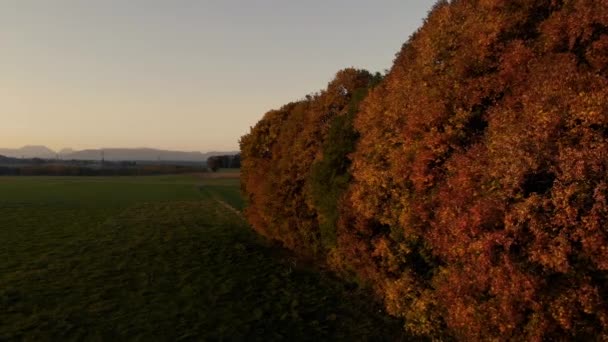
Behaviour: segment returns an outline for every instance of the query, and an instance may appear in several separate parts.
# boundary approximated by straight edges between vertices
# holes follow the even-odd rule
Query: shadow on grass
[[[344,284],[320,273],[294,266],[288,254],[271,246],[252,232],[240,218],[211,200],[138,204],[110,217],[102,224],[84,229],[77,224],[69,226],[67,222],[75,222],[89,214],[84,209],[55,213],[30,208],[14,215],[28,216],[31,224],[40,224],[28,241],[14,236],[15,246],[0,250],[0,260],[13,256],[22,261],[1,264],[0,283],[0,340],[260,340],[304,340],[393,341],[405,339],[400,322],[378,311],[378,307],[363,293],[347,289]],[[43,223],[51,218],[63,221],[61,233],[48,232]]]

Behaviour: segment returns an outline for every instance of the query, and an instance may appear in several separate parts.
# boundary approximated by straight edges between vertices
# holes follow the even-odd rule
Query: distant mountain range
[[[228,155],[237,154],[237,151],[223,152],[209,152],[205,153],[197,152],[172,151],[148,148],[119,148],[97,149],[89,149],[78,151],[69,148],[65,148],[58,152],[52,150],[45,146],[26,146],[16,149],[0,148],[0,155],[17,158],[31,158],[73,160],[101,160],[103,158],[108,161],[181,161],[203,162],[209,157],[219,155]]]
[[[22,158],[43,158],[41,159],[56,158],[56,152],[44,146],[24,146],[24,147],[17,149],[0,148],[0,154],[7,157]]]

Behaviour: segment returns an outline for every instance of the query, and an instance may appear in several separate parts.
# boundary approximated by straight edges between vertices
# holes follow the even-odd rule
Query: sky
[[[401,46],[421,24],[435,1],[372,0],[67,0],[0,0],[0,147],[16,148],[26,145],[45,145],[54,149],[73,148],[147,147],[187,151],[238,150],[238,141],[266,112],[326,87],[337,71],[347,67],[363,68],[373,72],[388,70]]]

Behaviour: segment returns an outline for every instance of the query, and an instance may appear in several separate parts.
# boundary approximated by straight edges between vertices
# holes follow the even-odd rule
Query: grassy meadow
[[[81,340],[185,340],[393,340],[400,338],[401,324],[381,313],[365,296],[318,272],[295,265],[290,255],[255,235],[238,213],[243,207],[237,178],[181,176],[120,177],[0,177],[0,340],[60,341]]]

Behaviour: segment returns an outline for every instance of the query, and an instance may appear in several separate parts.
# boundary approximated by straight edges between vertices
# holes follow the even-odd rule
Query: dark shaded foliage
[[[317,161],[312,165],[309,179],[310,189],[310,195],[318,215],[321,242],[327,251],[335,247],[336,239],[336,228],[338,217],[338,204],[351,179],[349,168],[351,164],[348,155],[353,152],[359,134],[354,130],[353,121],[361,103],[370,89],[377,85],[383,78],[378,72],[370,81],[367,87],[356,89],[353,93],[348,105],[348,112],[343,115],[335,116],[329,124],[329,129],[322,147],[323,158]]]

